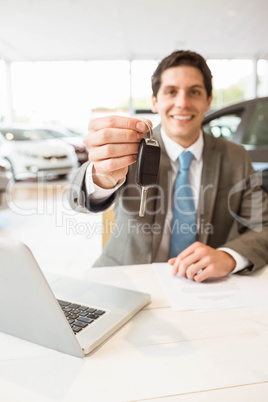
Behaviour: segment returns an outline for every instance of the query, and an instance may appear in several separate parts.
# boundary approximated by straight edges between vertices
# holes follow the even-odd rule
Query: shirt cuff
[[[90,163],[87,168],[85,178],[85,185],[87,193],[90,198],[91,201],[94,201],[94,203],[99,202],[103,202],[109,198],[112,194],[120,188],[125,181],[125,178],[122,179],[118,181],[114,187],[110,189],[104,189],[100,187],[93,182],[92,171],[93,165],[94,164]]]
[[[232,249],[226,247],[222,247],[217,249],[225,252],[232,256],[236,262],[236,265],[233,271],[231,271],[231,273],[235,273],[251,265],[251,264],[250,260]]]

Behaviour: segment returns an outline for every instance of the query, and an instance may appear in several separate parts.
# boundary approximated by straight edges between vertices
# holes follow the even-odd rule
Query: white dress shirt
[[[198,201],[203,163],[203,155],[202,157],[204,143],[203,134],[201,130],[200,135],[196,142],[186,149],[168,137],[161,128],[161,134],[166,150],[171,162],[172,172],[172,184],[169,188],[167,213],[162,237],[155,260],[155,262],[161,262],[162,260],[163,251],[169,249],[170,243],[170,230],[172,222],[173,208],[173,198],[174,184],[178,173],[179,167],[178,156],[184,151],[190,151],[194,156],[189,171],[189,179],[193,193],[194,202],[197,216],[197,229],[199,221]],[[104,189],[94,184],[92,178],[92,164],[90,164],[86,173],[86,188],[92,203],[96,203],[101,202],[108,198],[126,181],[123,179],[118,182],[114,188],[110,189]],[[250,261],[242,255],[228,248],[220,248],[218,249],[228,253],[236,260],[236,267],[232,272],[234,273],[250,265]]]

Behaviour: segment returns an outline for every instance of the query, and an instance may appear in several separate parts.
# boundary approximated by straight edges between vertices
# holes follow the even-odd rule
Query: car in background
[[[203,131],[216,137],[221,137],[233,142],[243,145],[250,155],[254,169],[258,172],[262,183],[262,187],[268,192],[268,97],[257,98],[247,101],[240,102],[215,111],[208,112],[203,122]]]
[[[50,127],[44,127],[42,129],[54,138],[65,141],[67,143],[73,146],[76,153],[79,165],[80,166],[84,163],[88,161],[88,157],[89,153],[88,150],[84,144],[82,135],[75,134],[75,133],[66,128]]]
[[[0,126],[0,157],[4,158],[9,163],[15,180],[22,180],[39,177],[48,178],[55,177],[64,178],[78,167],[78,161],[73,146],[51,137],[46,131],[28,126],[19,126]]]
[[[8,161],[2,158],[0,158],[0,209],[4,209],[7,205],[6,198],[6,194],[8,187],[8,185],[14,182],[11,167]]]

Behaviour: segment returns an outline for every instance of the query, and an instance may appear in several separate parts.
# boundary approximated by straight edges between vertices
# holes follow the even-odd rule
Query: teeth
[[[173,118],[179,120],[187,120],[191,119],[192,116],[190,115],[187,116],[183,115],[174,115]]]

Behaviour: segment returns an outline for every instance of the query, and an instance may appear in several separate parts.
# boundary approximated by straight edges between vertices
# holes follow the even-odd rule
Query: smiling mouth
[[[189,120],[193,118],[193,115],[174,115],[172,116],[175,120],[184,121]]]

